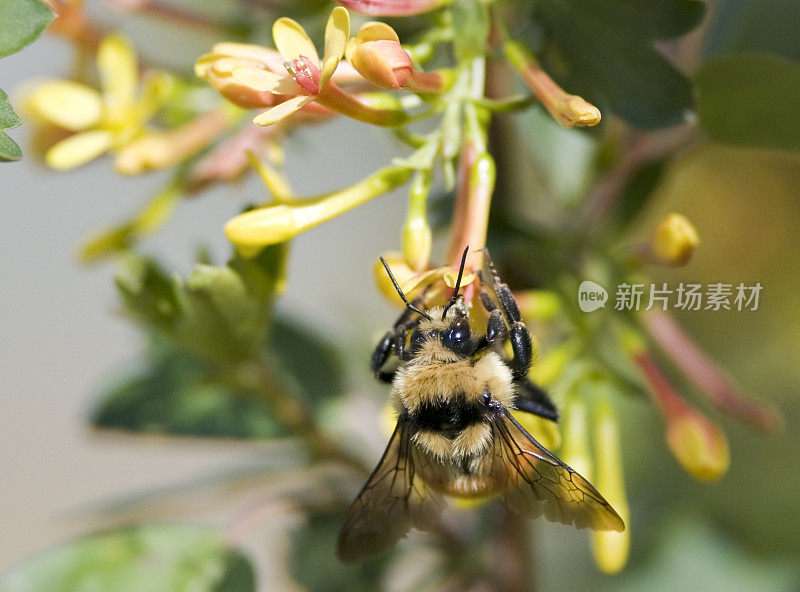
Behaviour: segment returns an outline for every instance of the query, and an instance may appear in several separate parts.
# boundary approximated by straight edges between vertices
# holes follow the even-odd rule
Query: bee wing
[[[597,490],[584,478],[536,441],[516,420],[507,409],[503,408],[492,422],[495,439],[495,446],[491,472],[498,483],[505,483],[505,499],[509,507],[521,514],[532,517],[543,515],[549,521],[573,525],[577,528],[589,527],[595,530],[623,531],[625,527],[623,520]]]
[[[422,530],[429,530],[441,513],[445,505],[441,495],[430,490],[420,476],[422,471],[430,462],[421,457],[412,443],[406,427],[399,421],[379,463],[351,506],[339,536],[337,553],[340,559],[349,562],[381,551],[392,546],[413,527]]]

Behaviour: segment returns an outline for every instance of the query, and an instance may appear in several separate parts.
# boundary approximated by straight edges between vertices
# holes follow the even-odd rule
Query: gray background
[[[250,449],[235,444],[137,440],[90,433],[84,420],[100,387],[136,356],[142,341],[138,332],[116,314],[117,301],[112,283],[113,265],[81,266],[75,258],[81,238],[131,214],[166,181],[163,173],[127,179],[113,173],[111,159],[105,158],[70,173],[51,172],[38,162],[26,140],[30,125],[10,131],[28,154],[22,162],[0,167],[0,377],[0,570],[70,534],[86,531],[88,519],[82,511],[101,501],[182,481],[240,462]],[[406,200],[402,190],[380,198],[298,238],[292,246],[289,289],[280,305],[323,325],[331,332],[357,333],[362,328],[373,331],[393,315],[373,286],[371,268],[380,253],[398,247],[399,218],[404,216]],[[309,194],[346,186],[388,162],[396,148],[386,134],[365,125],[338,122],[299,133],[287,155],[289,174],[298,193]],[[209,245],[219,262],[230,252],[221,227],[247,201],[263,201],[268,194],[253,177],[243,185],[205,193],[181,205],[176,217],[157,237],[146,242],[146,250],[161,257],[183,274],[189,271],[194,250],[200,242]],[[71,50],[60,41],[46,37],[20,53],[0,60],[0,85],[13,97],[21,81],[34,77],[64,77],[69,74]]]

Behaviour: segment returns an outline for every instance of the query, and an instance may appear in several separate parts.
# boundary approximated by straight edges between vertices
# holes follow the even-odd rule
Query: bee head
[[[429,310],[431,318],[422,320],[419,325],[412,333],[410,343],[412,352],[418,352],[427,342],[439,347],[443,347],[460,357],[472,355],[474,348],[474,342],[469,323],[467,310],[462,301],[456,303],[445,312],[443,318],[439,306]]]

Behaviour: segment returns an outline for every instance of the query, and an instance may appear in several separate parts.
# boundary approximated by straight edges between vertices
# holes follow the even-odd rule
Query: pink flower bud
[[[359,43],[352,55],[352,64],[363,77],[377,87],[391,89],[400,89],[410,77],[413,69],[413,65],[410,57],[399,42],[390,40],[376,40]]]
[[[453,0],[336,0],[344,7],[357,12],[374,16],[404,16],[413,15],[432,10],[440,6],[448,3]]]

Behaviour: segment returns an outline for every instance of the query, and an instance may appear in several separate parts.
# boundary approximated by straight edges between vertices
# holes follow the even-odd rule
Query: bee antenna
[[[442,315],[442,320],[444,320],[447,312],[457,301],[461,282],[465,265],[467,255],[469,250],[469,246],[467,246],[464,251],[462,255],[459,271],[454,291],[448,303],[444,309]]]
[[[393,275],[387,263],[383,257],[379,257],[392,283],[398,294],[408,309],[419,314],[428,320],[431,320],[430,315],[408,302],[408,301]]]

